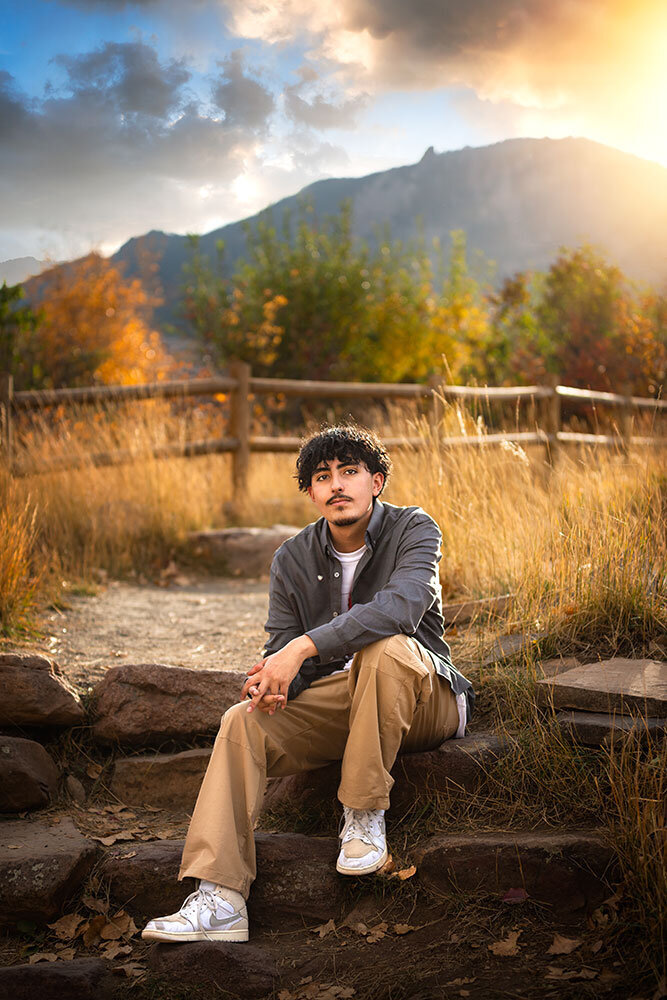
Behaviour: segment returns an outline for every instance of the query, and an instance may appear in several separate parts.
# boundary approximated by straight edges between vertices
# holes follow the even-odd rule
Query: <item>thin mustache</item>
[[[326,504],[330,504],[336,501],[341,500],[346,500],[351,502],[351,498],[348,497],[343,495],[337,495],[329,500]]]

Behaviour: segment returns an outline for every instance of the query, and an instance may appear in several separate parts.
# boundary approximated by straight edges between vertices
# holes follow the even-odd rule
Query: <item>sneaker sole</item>
[[[249,929],[211,931],[207,932],[171,933],[164,931],[144,929],[141,934],[143,940],[173,943],[181,943],[207,941],[247,942],[249,938]]]
[[[361,868],[357,867],[353,868],[347,868],[341,863],[340,859],[337,860],[336,869],[340,874],[347,875],[363,875],[372,873],[382,868],[388,858],[388,851],[386,847],[380,858],[368,866]]]

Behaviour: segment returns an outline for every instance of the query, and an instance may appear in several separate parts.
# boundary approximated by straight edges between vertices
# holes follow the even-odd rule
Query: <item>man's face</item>
[[[365,516],[372,507],[373,498],[379,495],[385,478],[381,473],[371,474],[364,463],[334,461],[324,463],[313,471],[308,492],[311,499],[319,511],[331,524],[342,527],[354,524]]]

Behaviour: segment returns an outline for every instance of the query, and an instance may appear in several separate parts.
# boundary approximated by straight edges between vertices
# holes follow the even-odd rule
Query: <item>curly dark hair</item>
[[[352,424],[323,427],[321,431],[313,435],[302,444],[296,463],[299,491],[305,492],[311,484],[313,472],[324,463],[337,459],[341,463],[363,463],[372,475],[378,471],[384,475],[384,482],[380,494],[384,488],[392,469],[391,459],[379,438],[370,430]]]

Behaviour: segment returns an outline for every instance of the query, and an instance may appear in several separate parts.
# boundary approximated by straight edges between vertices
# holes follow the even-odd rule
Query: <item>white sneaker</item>
[[[336,866],[337,871],[342,874],[361,875],[375,872],[383,866],[388,856],[385,829],[384,810],[356,810],[343,806],[342,831],[340,835],[341,847]]]
[[[177,913],[149,921],[140,936],[146,940],[167,942],[220,941],[243,942],[249,939],[247,908],[240,894],[208,882],[202,882],[199,888],[189,895]]]

